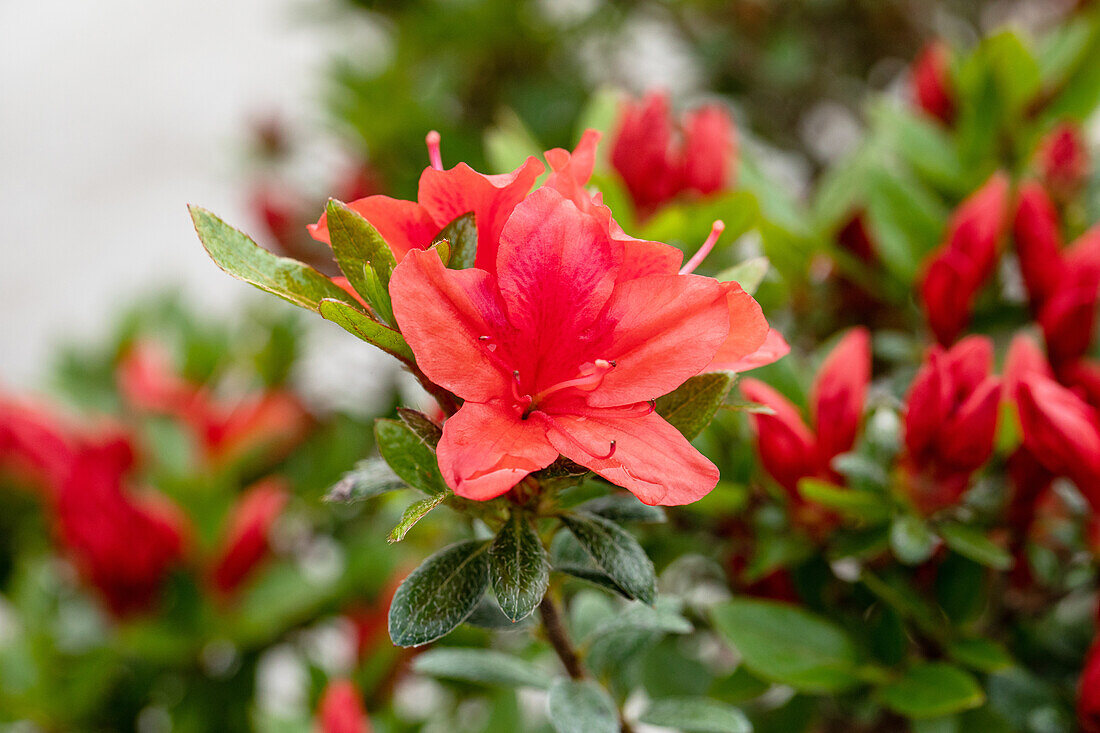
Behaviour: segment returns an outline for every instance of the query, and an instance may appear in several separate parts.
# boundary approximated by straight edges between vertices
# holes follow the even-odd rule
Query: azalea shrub
[[[424,128],[424,162],[373,149],[418,186],[403,199],[362,168],[336,182],[327,204],[257,205],[278,254],[197,204],[189,209],[201,245],[224,272],[320,317],[309,321],[283,309],[208,334],[188,316],[139,316],[101,354],[69,354],[56,380],[80,414],[6,395],[0,402],[0,468],[10,485],[2,589],[18,632],[0,637],[0,707],[48,729],[71,727],[357,731],[885,731],[1100,731],[1100,642],[1096,642],[1100,490],[1100,176],[1093,140],[1100,101],[1100,10],[1079,6],[1043,34],[998,28],[967,45],[930,40],[886,93],[867,96],[861,139],[799,191],[776,172],[766,130],[738,122],[726,99],[682,100],[664,90],[593,93],[567,148],[544,146],[517,114],[487,131],[493,170],[453,159],[446,134]],[[310,405],[299,340],[310,327],[388,359],[376,415]],[[324,373],[336,393],[353,389],[355,367]]]

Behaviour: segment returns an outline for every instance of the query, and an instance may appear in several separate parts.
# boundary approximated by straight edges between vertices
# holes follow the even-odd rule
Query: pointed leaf
[[[615,706],[605,690],[592,681],[576,681],[565,678],[558,678],[551,685],[547,701],[550,721],[556,733],[619,733],[619,724]]]
[[[344,474],[340,480],[329,490],[324,498],[325,502],[348,503],[362,501],[392,491],[406,488],[406,483],[395,474],[385,461],[379,458],[372,458],[358,462],[352,470]]]
[[[423,413],[406,407],[398,407],[397,412],[400,419],[425,443],[434,450],[442,437],[442,429],[433,420]]]
[[[389,279],[397,263],[390,248],[378,231],[364,218],[341,202],[330,199],[326,209],[326,213],[332,249],[338,264],[352,286],[371,306],[378,313],[386,318],[387,323],[393,323],[388,287]]]
[[[380,453],[396,474],[410,486],[432,495],[436,495],[447,492],[448,488],[440,472],[434,448],[404,422],[390,419],[377,419],[375,423],[375,438]]]
[[[1004,571],[1012,567],[1014,561],[1012,555],[1004,548],[994,542],[977,528],[960,524],[947,523],[937,526],[937,531],[947,545],[956,552],[978,563],[994,569]]]
[[[403,647],[424,645],[447,634],[464,621],[478,604],[488,585],[488,570],[487,543],[471,540],[450,545],[431,556],[403,581],[395,595],[389,611],[389,633],[394,644]]]
[[[751,599],[736,599],[715,607],[712,616],[716,630],[740,652],[748,669],[760,677],[788,685],[805,692],[828,693],[844,690],[860,683],[855,674],[857,663],[856,647],[845,631],[831,622],[795,606],[776,602]]]
[[[333,322],[359,338],[378,347],[396,357],[407,362],[414,362],[415,358],[410,348],[400,333],[374,320],[359,309],[339,300],[325,298],[319,302],[318,310],[325,319]]]
[[[447,679],[453,679],[499,687],[530,687],[544,689],[550,686],[551,681],[548,675],[531,663],[506,653],[487,649],[465,648],[435,648],[420,654],[413,663],[413,668],[417,673]]]
[[[993,673],[1007,669],[1015,664],[1012,657],[1004,646],[992,640],[980,638],[962,640],[952,643],[947,650],[949,656],[956,661],[971,668],[982,672]]]
[[[765,277],[770,267],[770,261],[765,257],[756,257],[740,263],[721,272],[714,277],[721,282],[737,282],[744,291],[751,295],[755,293]]]
[[[342,302],[353,308],[359,308],[353,298],[332,282],[329,278],[310,267],[295,260],[278,256],[262,248],[246,235],[199,206],[190,206],[190,211],[196,231],[209,255],[223,271],[262,290],[274,294],[302,307],[318,311],[322,300],[331,299]]]
[[[448,491],[422,499],[409,506],[405,511],[401,519],[388,536],[388,541],[392,543],[401,541],[412,527],[429,512],[438,506],[452,494]]]
[[[513,511],[507,523],[501,528],[489,550],[491,584],[501,609],[512,621],[517,621],[529,615],[541,602],[548,586],[549,562],[547,553],[531,524],[521,512]]]
[[[594,499],[582,504],[578,509],[597,515],[614,522],[628,522],[661,523],[665,522],[667,517],[663,507],[646,505],[631,494],[618,493]]]
[[[799,494],[806,500],[827,508],[842,515],[867,522],[881,523],[889,516],[889,508],[884,495],[867,491],[841,487],[826,481],[810,478],[803,478],[798,483]]]
[[[928,718],[944,716],[978,707],[984,703],[985,697],[980,685],[970,674],[955,666],[945,663],[936,662],[921,664],[910,669],[899,679],[878,689],[878,696],[884,705],[895,712],[910,718]]]
[[[691,378],[673,392],[656,400],[656,411],[690,440],[696,437],[710,422],[716,412],[723,404],[729,392],[733,379],[730,374],[723,372],[716,372],[699,375]]]
[[[599,568],[589,554],[575,537],[570,532],[557,532],[551,544],[551,560],[553,569],[588,582],[620,595],[632,601],[634,597],[623,589],[609,576]]]
[[[641,722],[652,725],[668,727],[691,733],[751,733],[752,727],[745,715],[736,707],[705,698],[667,698],[653,701],[641,718]]]
[[[607,574],[612,580],[632,597],[652,605],[656,597],[656,577],[652,562],[634,537],[613,522],[593,514],[576,513],[563,515],[562,520],[566,526],[592,559],[599,570]]]
[[[445,240],[449,245],[449,259],[445,261],[448,267],[455,269],[466,269],[474,266],[477,250],[477,231],[473,212],[469,212],[451,221],[437,236],[436,241]]]

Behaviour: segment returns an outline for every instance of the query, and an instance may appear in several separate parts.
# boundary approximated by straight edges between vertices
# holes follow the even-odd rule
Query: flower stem
[[[548,593],[541,602],[539,608],[541,617],[546,634],[557,655],[571,678],[575,680],[580,680],[586,678],[586,673],[566,632],[556,605]]]

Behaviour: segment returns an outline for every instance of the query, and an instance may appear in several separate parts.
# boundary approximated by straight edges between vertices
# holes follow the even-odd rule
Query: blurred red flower
[[[953,122],[955,114],[955,103],[950,74],[951,50],[945,42],[938,40],[929,43],[923,48],[914,61],[910,73],[910,81],[916,105],[929,115],[948,125]]]
[[[290,495],[285,481],[276,477],[269,477],[247,489],[238,500],[227,518],[223,535],[216,557],[212,563],[211,578],[215,589],[224,596],[240,588],[256,568],[269,554],[271,529],[285,507]]]
[[[322,694],[317,711],[318,724],[316,728],[317,733],[370,733],[371,727],[360,695],[354,684],[346,679],[329,683]]]
[[[1090,159],[1088,149],[1079,125],[1071,122],[1064,122],[1057,126],[1043,138],[1039,146],[1038,161],[1039,174],[1046,187],[1060,201],[1065,202],[1072,198],[1079,190],[1089,175]]]

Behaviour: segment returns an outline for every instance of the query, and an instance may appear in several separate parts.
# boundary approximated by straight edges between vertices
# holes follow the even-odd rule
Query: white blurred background
[[[219,272],[206,256],[191,227],[185,204],[197,202],[244,228],[255,226],[246,210],[241,158],[249,122],[272,112],[317,128],[320,67],[331,55],[332,30],[309,20],[303,0],[98,0],[94,3],[45,0],[0,3],[0,247],[0,388],[36,387],[55,344],[71,339],[94,339],[107,331],[114,313],[138,294],[178,284],[191,299],[218,309],[249,295],[250,288]]]

